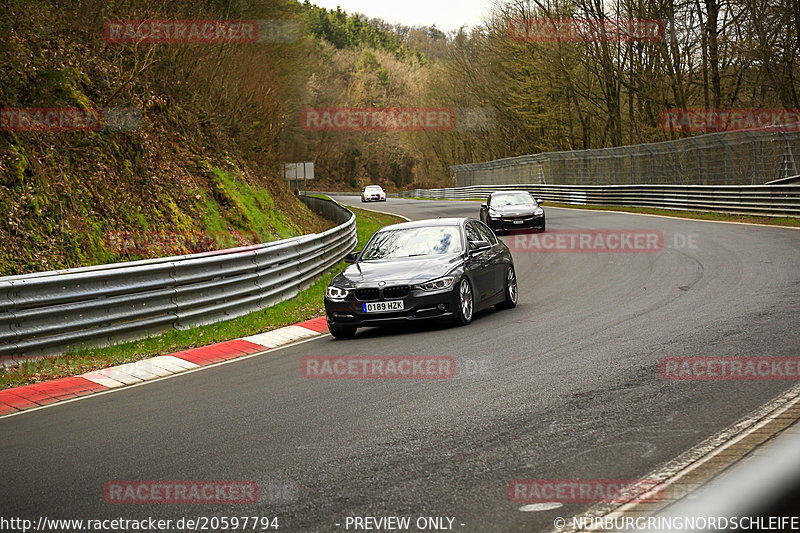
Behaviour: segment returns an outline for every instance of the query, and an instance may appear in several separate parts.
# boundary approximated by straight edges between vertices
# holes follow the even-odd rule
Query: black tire
[[[470,282],[466,277],[462,277],[458,287],[458,294],[456,315],[454,319],[454,325],[459,326],[468,325],[472,320],[474,312],[474,296]]]
[[[495,305],[495,308],[499,310],[516,308],[518,297],[518,285],[513,265],[509,265],[506,271],[505,292],[505,300],[502,302]]]
[[[333,337],[339,339],[344,339],[351,338],[355,335],[357,327],[351,326],[344,326],[329,324],[328,327],[330,332]]]

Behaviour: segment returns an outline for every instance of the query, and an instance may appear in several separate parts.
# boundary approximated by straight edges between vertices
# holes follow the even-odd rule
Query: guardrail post
[[[578,161],[580,166],[581,180],[581,185],[585,184],[586,159],[585,154],[580,154],[575,157],[577,161]]]
[[[788,135],[784,131],[780,130],[779,132],[784,140],[784,146],[783,153],[781,157],[781,164],[778,177],[775,179],[781,179],[790,177],[797,174],[797,169],[791,149],[791,146]]]
[[[703,161],[702,152],[702,148],[693,137],[688,137],[688,139],[695,147],[697,151],[698,161],[698,181],[704,183]]]
[[[750,132],[744,129],[743,133],[748,136],[751,140],[753,144],[753,175],[752,184],[756,184],[760,181],[759,178],[759,160],[758,139]]]
[[[754,152],[754,179],[753,184],[758,184],[760,181],[759,163],[759,159],[758,140],[756,139],[753,146]]]
[[[13,299],[13,284],[9,282],[4,282],[0,281],[0,321],[5,322],[5,325],[0,325],[0,335],[7,336],[7,341],[2,342],[13,346],[18,334],[14,326],[16,318],[14,313],[15,311],[15,305]]]
[[[675,184],[679,184],[679,167],[678,152],[671,143],[665,143],[672,152],[673,154],[674,179]]]
[[[656,184],[656,168],[655,155],[651,148],[645,143],[643,146],[649,153],[651,158],[651,183]]]
[[[725,183],[726,185],[730,184],[730,176],[729,153],[729,144],[724,140],[724,136],[720,134],[716,134],[714,138],[722,143],[724,150],[724,167]]]

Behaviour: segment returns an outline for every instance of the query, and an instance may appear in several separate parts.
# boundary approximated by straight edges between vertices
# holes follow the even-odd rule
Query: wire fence
[[[769,127],[760,129],[707,134],[670,141],[599,149],[543,153],[509,158],[482,163],[464,164],[451,167],[455,177],[455,187],[508,184],[609,185],[630,184],[717,185],[758,185],[798,175],[795,153],[800,157],[800,132],[795,128]]]

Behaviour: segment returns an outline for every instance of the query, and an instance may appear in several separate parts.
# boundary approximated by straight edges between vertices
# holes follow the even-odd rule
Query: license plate
[[[373,302],[363,303],[362,306],[363,312],[367,313],[380,312],[396,311],[404,309],[404,303],[401,299],[396,301],[378,302]]]
[[[521,220],[514,220],[513,223],[516,224],[521,224],[524,222]]]

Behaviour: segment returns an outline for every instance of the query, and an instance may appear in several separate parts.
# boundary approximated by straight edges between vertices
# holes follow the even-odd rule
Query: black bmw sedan
[[[494,230],[498,231],[503,230],[511,231],[516,230],[531,230],[545,231],[545,214],[540,205],[541,200],[535,200],[528,191],[514,190],[497,191],[490,194],[487,202],[481,205],[480,219]]]
[[[349,254],[345,260],[352,264],[334,278],[327,288],[324,300],[328,326],[332,336],[339,338],[353,337],[358,327],[380,326],[418,320],[435,319],[445,320],[457,325],[469,325],[475,311],[494,305],[499,309],[516,307],[518,295],[517,281],[511,254],[507,246],[485,225],[477,220],[466,218],[447,218],[409,222],[384,227],[373,235],[362,251]]]

